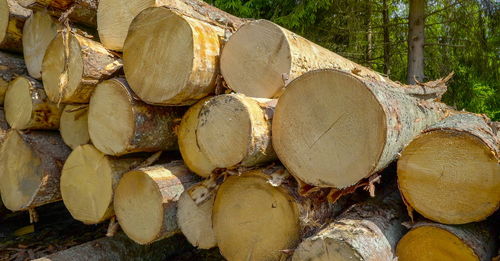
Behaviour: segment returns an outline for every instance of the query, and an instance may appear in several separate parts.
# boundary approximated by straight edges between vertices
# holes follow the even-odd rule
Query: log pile
[[[269,21],[263,20],[248,21],[228,14],[199,0],[154,0],[149,1],[89,0],[0,0],[0,143],[0,192],[4,206],[13,211],[29,210],[35,223],[35,207],[61,200],[74,218],[86,224],[110,223],[108,235],[115,234],[119,226],[134,243],[118,243],[117,253],[125,257],[136,248],[144,258],[158,256],[147,251],[162,251],[164,239],[182,232],[189,243],[201,249],[217,247],[226,260],[431,260],[487,260],[494,255],[497,227],[490,224],[500,204],[499,125],[482,115],[457,111],[439,101],[450,77],[416,85],[403,85],[317,45]],[[65,252],[45,260],[63,260],[81,253]],[[94,259],[107,254],[88,245],[81,248],[95,253]],[[136,244],[161,247],[141,247]]]

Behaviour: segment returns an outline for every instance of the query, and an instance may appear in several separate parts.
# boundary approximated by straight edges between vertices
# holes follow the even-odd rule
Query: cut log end
[[[119,81],[109,80],[99,84],[91,98],[89,109],[89,127],[89,134],[93,142],[98,149],[108,155],[115,155],[120,154],[127,150],[127,147],[134,134],[135,120],[130,96],[126,89]]]
[[[300,234],[299,216],[298,209],[293,200],[287,193],[279,188],[270,185],[267,178],[263,177],[257,170],[240,176],[229,177],[221,186],[217,193],[213,210],[213,226],[221,253],[227,260],[277,260],[284,255],[281,251],[292,248],[296,245]]]
[[[0,0],[0,42],[1,44],[4,40],[7,34],[7,29],[9,22],[9,15],[10,17],[9,10],[9,6],[7,0]]]
[[[291,62],[290,49],[286,36],[280,27],[273,23],[265,20],[257,20],[243,25],[231,38],[224,48],[221,57],[221,71],[230,88],[251,97],[270,98],[276,97],[284,87],[286,79],[291,68]]]
[[[36,11],[27,20],[24,26],[22,39],[23,45],[23,52],[26,65],[28,71],[31,76],[36,79],[41,79],[42,63],[47,47],[57,34],[57,30],[61,27],[46,11]]]
[[[33,106],[32,102],[30,89],[34,88],[31,83],[27,78],[23,77],[18,77],[12,82],[10,84],[5,96],[4,105],[5,109],[6,119],[10,126],[15,129],[24,129],[28,125],[30,121],[32,116]]]
[[[68,158],[63,168],[61,178],[61,193],[65,205],[74,218],[87,224],[96,224],[105,220],[113,214],[111,206],[113,193],[113,176],[111,164],[107,157],[91,145],[83,145],[75,149]]]
[[[42,71],[44,87],[50,100],[57,103],[69,99],[74,96],[82,80],[83,70],[83,59],[81,53],[81,48],[79,42],[73,34],[69,33],[66,40],[64,35],[59,33],[52,41],[47,48],[42,64]],[[68,41],[67,48],[70,50],[65,50],[65,42]],[[65,51],[69,56],[66,62],[66,56]]]
[[[361,255],[349,244],[340,240],[332,238],[319,238],[315,240],[306,240],[301,243],[297,249],[295,249],[292,261],[300,261],[304,260],[317,261],[330,261],[334,260],[357,261],[364,261]]]
[[[61,115],[60,124],[60,132],[63,139],[66,144],[73,149],[81,145],[88,144],[90,140],[88,129],[88,107],[85,105],[66,105]]]
[[[200,249],[209,249],[217,246],[217,244],[212,226],[212,211],[214,200],[214,196],[203,202],[198,204],[193,200],[187,190],[180,197],[178,203],[177,219],[179,227],[184,235],[192,245]]]
[[[141,12],[132,22],[124,46],[124,68],[126,77],[131,87],[140,98],[149,104],[170,105],[190,105],[214,91],[217,72],[217,62],[220,48],[219,35],[222,34],[217,27],[182,15],[165,7],[151,7]],[[156,69],[158,65],[162,66],[161,70]],[[145,71],[149,75],[144,75]]]
[[[279,157],[292,174],[309,184],[322,187],[328,186],[340,188],[351,186],[371,173],[378,162],[384,148],[386,136],[386,120],[384,110],[370,90],[360,81],[354,77],[338,71],[327,70],[312,72],[302,76],[291,83],[279,101],[276,110],[273,121],[273,145]]]
[[[128,29],[133,19],[143,10],[156,4],[157,0],[139,0],[129,1],[125,6],[121,0],[100,0],[97,11],[97,20],[99,36],[104,46],[109,49],[121,52],[128,32]]]
[[[500,200],[500,167],[498,159],[490,148],[478,138],[465,132],[450,130],[434,130],[421,135],[406,147],[398,163],[398,181],[401,192],[408,203],[416,210],[424,216],[437,222],[449,224],[463,224],[483,220],[498,209]]]
[[[471,247],[459,237],[447,230],[439,227],[431,226],[422,226],[412,230],[405,235],[398,244],[397,251],[398,260],[405,261],[432,260],[452,261],[456,260],[471,261],[480,261],[480,260]]]

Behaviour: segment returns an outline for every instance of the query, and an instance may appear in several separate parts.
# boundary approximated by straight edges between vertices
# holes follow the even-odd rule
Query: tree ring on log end
[[[141,171],[132,171],[125,174],[120,181],[115,191],[114,208],[119,222],[122,228],[127,235],[136,242],[140,244],[148,244],[155,240],[161,232],[164,219],[163,197],[160,188],[153,178],[146,173]]]
[[[213,225],[218,245],[223,256],[229,260],[279,260],[284,255],[280,250],[294,248],[300,239],[300,226],[298,208],[288,193],[278,187],[274,187],[268,183],[268,179],[258,171],[252,171],[239,176],[231,176],[223,183],[217,193],[213,209]]]
[[[396,253],[400,261],[438,260],[443,261],[454,261],[458,260],[465,261],[479,261],[479,259],[470,247],[458,237],[446,230],[435,226],[422,226],[413,229],[404,236],[399,242],[397,246]]]
[[[347,261],[364,261],[360,254],[354,249],[353,249],[351,245],[346,242],[336,239],[326,237],[324,238],[319,238],[315,240],[306,239],[295,249],[292,261],[300,261],[304,260],[317,261],[333,261],[331,260],[340,261],[344,260]]]
[[[7,0],[0,0],[0,43],[2,43],[5,39],[7,32],[9,22],[10,18],[9,6]]]
[[[200,113],[197,130],[197,139],[201,150],[210,161],[219,168],[227,168],[235,166],[244,160],[248,153],[249,149],[249,144],[252,140],[252,112],[243,96],[234,94],[215,96],[206,102]]]
[[[266,98],[273,98],[280,92],[284,85],[284,77],[290,73],[292,60],[290,52],[290,47],[285,34],[280,27],[269,21],[263,20],[257,20],[243,25],[231,38],[225,46],[221,55],[221,71],[230,88],[251,97]]]
[[[13,211],[17,211],[22,210],[31,203],[33,197],[39,189],[42,181],[41,179],[43,174],[40,168],[41,164],[41,160],[26,143],[17,131],[13,130],[8,132],[1,147],[0,154],[0,166],[2,170],[2,175],[0,175],[0,188],[4,205],[9,209]]]
[[[7,121],[12,128],[17,129],[23,129],[30,123],[33,111],[33,107],[31,93],[30,89],[34,88],[31,83],[27,78],[23,77],[17,77],[14,81],[10,83],[6,93],[4,102],[5,112],[5,116]]]
[[[167,100],[173,99],[182,92],[185,87],[189,82],[193,66],[194,54],[193,35],[193,31],[189,23],[181,16],[167,8],[159,7],[153,7],[145,10],[136,17],[130,27],[129,32],[124,47],[124,67],[126,78],[134,92],[145,101],[152,104],[160,104]]]
[[[478,138],[468,133],[450,130],[434,130],[421,135],[414,140],[403,150],[402,155],[398,162],[398,182],[400,190],[405,199],[417,212],[434,221],[447,224],[462,224],[484,220],[498,209],[500,201],[500,164],[491,149]]]
[[[387,129],[385,113],[381,105],[369,88],[359,80],[348,74],[339,71],[329,70],[319,70],[307,73],[290,83],[278,102],[273,120],[272,130],[273,146],[279,158],[291,173],[296,177],[309,184],[321,187],[329,187],[344,188],[355,184],[360,180],[370,174],[377,164],[380,158],[385,145]]]
[[[65,205],[74,218],[86,224],[96,224],[110,217],[113,213],[110,207],[112,202],[113,192],[112,183],[113,185],[113,178],[111,164],[106,156],[91,145],[84,145],[78,147],[71,153],[63,167],[60,184],[62,197]]]
[[[78,88],[82,80],[83,74],[83,59],[81,53],[81,48],[79,42],[72,33],[68,33],[68,39],[69,56],[66,62],[66,58],[64,40],[64,34],[59,33],[49,45],[45,54],[42,64],[42,76],[44,87],[49,98],[53,102],[58,102],[66,97],[71,97]],[[66,84],[64,88],[60,88],[61,84]],[[67,77],[65,74],[65,68],[67,73]]]
[[[93,94],[90,100],[88,119],[89,134],[92,141],[96,148],[108,155],[116,155],[124,152],[134,134],[135,122],[132,105],[130,101],[132,98],[124,87],[119,81],[109,80],[98,85]]]

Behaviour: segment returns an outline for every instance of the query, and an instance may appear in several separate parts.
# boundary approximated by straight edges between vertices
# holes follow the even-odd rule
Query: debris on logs
[[[179,123],[185,110],[183,107],[165,107],[149,105],[145,103],[136,97],[123,78],[116,78],[104,82],[98,85],[90,101],[88,118],[90,138],[97,149],[109,155],[119,156],[136,152],[154,152],[162,150],[172,150],[177,148],[177,137],[174,130]]]
[[[488,122],[481,116],[469,113],[457,113],[431,126],[415,139],[404,149],[398,162],[398,180],[399,188],[407,204],[425,217],[434,221],[447,224],[462,224],[484,220],[498,209],[500,204],[500,171],[499,150],[500,144]]]

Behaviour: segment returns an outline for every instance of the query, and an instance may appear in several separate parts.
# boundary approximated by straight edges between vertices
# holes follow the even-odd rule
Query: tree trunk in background
[[[389,14],[388,3],[387,5],[388,0],[384,0],[383,3],[383,8],[382,12],[383,18],[383,36],[384,40],[383,47],[384,55],[383,53],[384,61],[384,74],[389,75],[390,73],[390,66],[389,68],[390,60],[390,41],[389,24],[390,20],[389,19]]]
[[[366,37],[367,43],[365,57],[365,61],[367,66],[369,66],[372,58],[372,51],[373,47],[372,36],[373,36],[372,29],[372,18],[371,20],[372,13],[372,9],[371,2],[372,1],[368,0],[366,2],[366,21],[365,21],[367,28],[367,33]]]
[[[408,84],[414,84],[418,81],[422,82],[424,78],[424,34],[425,18],[424,14],[426,1],[424,0],[410,0],[409,5],[409,21],[408,44],[408,71],[407,80]]]

